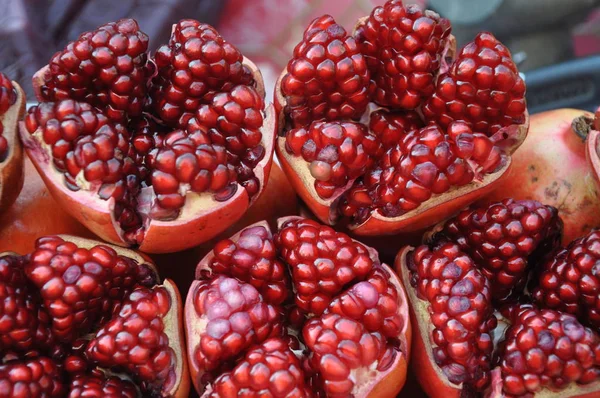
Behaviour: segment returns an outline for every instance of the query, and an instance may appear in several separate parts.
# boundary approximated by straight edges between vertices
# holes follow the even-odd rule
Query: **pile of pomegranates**
[[[25,112],[25,97],[19,85],[0,73],[0,243],[8,252],[0,253],[0,397],[276,397],[394,397],[415,392],[404,386],[412,373],[428,397],[600,397],[600,229],[600,146],[600,114],[566,109],[528,116],[525,100],[525,85],[507,48],[485,31],[457,52],[448,19],[397,0],[390,0],[359,21],[350,34],[328,14],[311,21],[275,87],[274,105],[266,104],[262,76],[254,64],[209,25],[189,19],[174,24],[169,42],[150,54],[148,37],[132,18],[107,23],[67,44],[33,78],[38,104]],[[297,216],[296,192],[315,218]],[[162,279],[152,259],[123,245],[149,252],[170,278]],[[275,150],[283,170],[271,165]],[[86,239],[93,234],[110,243]],[[31,161],[23,162],[22,145]]]
[[[357,23],[350,34],[329,15],[315,19],[306,29],[275,89],[275,104],[279,120],[279,135],[275,149],[290,181],[306,204],[321,221],[332,224],[344,219],[356,235],[378,235],[419,230],[431,226],[491,191],[511,166],[511,155],[524,140],[529,125],[525,101],[525,86],[507,48],[490,33],[482,32],[457,53],[449,21],[430,11],[425,11],[414,5],[403,5],[402,0],[390,0]]]
[[[170,40],[152,55],[148,54],[148,37],[132,19],[123,19],[84,33],[52,57],[49,63],[32,77],[39,104],[29,110],[19,131],[27,152],[58,204],[105,241],[125,246],[138,246],[145,252],[171,252],[195,246],[214,237],[237,221],[262,192],[269,176],[274,140],[275,121],[273,107],[265,105],[263,80],[258,69],[212,27],[194,20],[183,20],[174,25]]]

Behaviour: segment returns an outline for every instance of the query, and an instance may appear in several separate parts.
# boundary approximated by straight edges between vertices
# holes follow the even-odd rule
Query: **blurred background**
[[[150,37],[152,50],[168,40],[172,23],[183,18],[194,18],[214,25],[227,40],[238,46],[245,55],[259,64],[268,86],[272,86],[289,58],[305,27],[314,17],[327,13],[334,15],[337,21],[350,31],[358,17],[367,15],[374,6],[383,4],[385,0],[0,0],[0,69],[25,86],[31,95],[30,78],[37,69],[44,65],[54,52],[62,48],[80,33],[94,28],[108,21],[126,17],[136,18],[141,27]],[[591,108],[600,101],[600,54],[600,19],[600,0],[409,0],[404,3],[418,3],[436,11],[451,20],[459,45],[466,43],[480,30],[489,30],[509,47],[527,80],[530,112],[560,107]]]

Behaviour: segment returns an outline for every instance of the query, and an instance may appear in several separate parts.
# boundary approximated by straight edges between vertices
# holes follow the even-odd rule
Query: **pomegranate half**
[[[77,237],[55,235],[38,239],[32,252],[24,256],[7,253],[0,254],[0,314],[2,333],[0,340],[0,397],[19,396],[61,397],[112,396],[117,393],[124,397],[150,396],[165,397],[187,397],[189,393],[189,376],[184,346],[182,303],[179,292],[173,281],[167,280],[161,283],[152,263],[145,257],[131,250]]]
[[[528,121],[524,95],[525,87],[508,50],[489,33],[481,33],[457,54],[449,21],[430,11],[424,11],[414,5],[404,6],[400,0],[389,0],[385,5],[376,7],[370,16],[360,19],[351,36],[328,15],[315,19],[307,28],[291,59],[276,83],[274,98],[279,130],[275,149],[285,172],[299,195],[318,218],[326,224],[345,223],[356,235],[385,235],[417,231],[433,225],[490,192],[506,174],[511,164],[511,156],[527,135]]]
[[[576,241],[566,249],[560,250],[562,223],[555,208],[534,201],[508,199],[501,202],[465,209],[426,235],[422,246],[401,248],[395,262],[395,269],[400,275],[409,299],[414,330],[412,356],[413,369],[423,389],[431,397],[454,397],[473,396],[496,397],[591,397],[600,394],[600,339],[597,326],[595,296],[590,300],[589,289],[596,281],[589,264],[596,264],[598,233]]]
[[[40,104],[31,110],[20,127],[22,141],[30,158],[58,204],[102,239],[123,246],[138,246],[142,251],[154,253],[172,252],[195,246],[218,235],[242,217],[263,191],[269,176],[276,125],[273,106],[264,104],[264,86],[262,77],[255,65],[224,39],[211,26],[192,20],[183,20],[174,26],[170,41],[158,49],[152,58],[147,55],[148,38],[132,19],[124,19],[85,33],[58,53],[33,78]]]
[[[279,219],[277,232],[272,233],[267,222],[260,222],[246,228],[230,238],[216,243],[213,250],[197,265],[196,278],[188,293],[185,308],[185,320],[191,375],[197,391],[203,396],[217,397],[242,393],[287,397],[334,396],[379,397],[395,397],[404,385],[410,350],[411,330],[405,291],[389,266],[379,262],[375,251],[328,227],[311,220],[295,217]]]
[[[4,74],[0,73],[0,213],[2,213],[11,206],[18,196],[23,186],[23,159],[22,150],[18,135],[17,128],[18,123],[22,118],[25,111],[26,100],[25,94],[19,85],[15,82],[9,79]]]
[[[512,166],[508,176],[499,183],[491,194],[481,201],[489,203],[504,199],[508,192],[514,199],[527,199],[536,200],[555,207],[559,210],[564,222],[563,244],[567,244],[577,238],[586,234],[592,229],[600,226],[600,185],[598,175],[594,173],[597,156],[596,152],[597,132],[594,128],[594,114],[585,111],[574,109],[559,109],[531,115],[529,132],[519,151],[512,156]],[[585,161],[587,149],[591,166]]]

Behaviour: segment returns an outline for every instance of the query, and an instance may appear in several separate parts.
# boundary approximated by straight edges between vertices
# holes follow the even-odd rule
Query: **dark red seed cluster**
[[[256,346],[247,352],[244,358],[230,371],[223,373],[214,381],[212,391],[208,396],[214,398],[240,396],[249,395],[247,396],[282,398],[309,398],[314,395],[305,382],[304,374],[299,360],[283,339],[271,338]]]
[[[337,24],[331,15],[325,15],[312,21],[305,31],[302,41],[295,47],[293,57],[287,65],[287,73],[281,81],[281,90],[287,101],[286,111],[295,127],[302,127],[316,120],[358,119],[364,113],[369,101],[369,83],[370,77],[365,60],[354,38],[348,35],[343,27]]]
[[[281,336],[283,331],[279,312],[271,305],[265,302],[262,296],[255,287],[248,283],[241,282],[236,279],[218,275],[215,279],[193,282],[192,289],[194,308],[197,315],[206,325],[203,331],[200,335],[199,344],[195,349],[194,355],[190,360],[195,361],[200,368],[207,371],[213,371],[233,360],[253,345],[260,343],[271,337]]]
[[[367,214],[368,210],[372,208],[378,209],[385,217],[396,217],[415,209],[435,195],[449,191],[453,187],[463,186],[473,181],[478,176],[494,172],[502,162],[503,154],[499,147],[485,135],[474,131],[465,123],[455,122],[450,125],[445,132],[435,124],[429,125],[420,130],[415,130],[403,136],[398,144],[387,151],[364,177],[362,181],[351,188],[340,203],[340,212],[346,216],[353,216],[359,219]]]
[[[337,188],[343,187],[351,180],[355,179],[365,173],[372,165],[378,155],[382,152],[381,145],[377,137],[369,133],[364,124],[352,122],[321,122],[312,122],[307,128],[302,127],[289,130],[286,134],[286,147],[287,151],[297,156],[302,156],[309,164],[310,171],[315,180],[314,186],[320,197],[327,198],[331,197]]]
[[[194,113],[202,104],[210,103],[211,98],[217,93],[230,91],[236,84],[250,85],[254,82],[251,72],[243,63],[243,56],[237,48],[223,39],[212,26],[193,20],[181,20],[175,27],[169,43],[159,48],[155,55],[155,61],[158,69],[158,73],[153,82],[151,95],[156,112],[162,120],[174,126],[184,127],[184,123],[179,119],[187,113]]]
[[[171,308],[171,300],[169,294],[164,287],[155,287],[151,289],[144,287],[136,287],[122,304],[118,313],[108,322],[101,327],[87,345],[86,356],[92,362],[102,367],[124,369],[142,383],[144,390],[160,392],[163,385],[170,385],[169,379],[174,379],[175,355],[173,348],[169,346],[169,338],[166,333],[163,319],[168,313]]]
[[[571,315],[547,309],[538,309],[528,306],[523,306],[515,310],[512,326],[506,332],[500,355],[500,363],[503,392],[509,396],[518,396],[533,395],[544,389],[559,390],[574,382],[582,386],[600,378],[600,337],[590,329],[583,326]]]
[[[398,109],[414,109],[420,106],[423,100],[432,95],[435,89],[434,82],[442,63],[447,39],[451,31],[450,22],[429,11],[424,11],[417,5],[404,6],[402,0],[390,0],[383,6],[375,7],[365,22],[357,27],[355,37],[366,59],[371,75],[372,85],[374,86],[373,101],[380,105]]]
[[[73,341],[74,336],[88,332],[92,327],[107,320],[119,307],[122,301],[137,284],[152,286],[155,282],[154,277],[146,264],[139,264],[128,258],[120,256],[111,247],[99,245],[88,250],[80,248],[74,243],[65,241],[59,237],[47,237],[37,240],[35,251],[31,253],[29,260],[24,267],[25,274],[30,281],[39,291],[43,304],[51,318],[51,329],[57,339],[63,342]]]
[[[342,233],[336,232],[333,228],[321,225],[314,221],[306,219],[298,219],[287,223],[281,227],[275,239],[281,259],[290,267],[296,294],[295,303],[302,310],[310,314],[320,315],[325,311],[334,297],[343,291],[345,286],[363,280],[377,263],[373,258],[366,247]]]
[[[8,151],[8,143],[7,138],[3,136],[4,130],[4,126],[2,122],[2,117],[8,110],[16,101],[16,93],[11,80],[7,76],[0,72],[0,163],[4,160]]]
[[[50,60],[47,73],[43,76],[40,100],[53,102],[68,99],[86,102],[102,110],[109,119],[124,122],[129,118],[141,115],[145,102],[151,68],[148,64],[148,36],[140,30],[136,21],[132,19],[123,19],[103,25],[94,31],[82,33],[77,40],[68,44],[65,49],[56,53]]]
[[[276,305],[282,304],[289,296],[288,276],[287,271],[282,263],[277,257],[277,252],[270,231],[264,225],[244,229],[236,241],[229,238],[218,242],[213,249],[214,257],[207,269],[201,271],[199,276],[207,278],[207,274],[228,275],[250,284],[260,292],[267,302]]]
[[[379,138],[385,150],[394,147],[407,134],[413,131],[421,129],[424,126],[419,114],[413,111],[390,111],[381,109],[371,113],[369,121],[369,128],[370,132]]]
[[[166,287],[156,285],[157,277],[151,265],[120,255],[111,247],[100,244],[94,245],[80,244],[78,240],[68,241],[56,235],[38,239],[34,251],[25,256],[7,255],[0,257],[0,397],[118,397],[161,396],[177,382],[177,366],[171,333],[173,313],[172,295]]]
[[[445,126],[456,120],[468,122],[478,131],[491,135],[506,126],[524,123],[526,109],[525,96],[525,83],[519,74],[508,49],[491,34],[484,32],[477,35],[474,41],[463,48],[447,73],[440,75],[437,80],[435,93],[430,97],[422,109],[425,118]]]
[[[504,300],[522,294],[530,272],[540,263],[544,256],[551,252],[559,245],[562,231],[562,222],[558,216],[558,210],[551,206],[547,206],[532,200],[519,200],[507,199],[499,203],[495,203],[488,206],[476,206],[465,210],[446,222],[440,235],[457,243],[463,251],[469,254],[480,268],[482,273],[491,281],[492,295],[495,300]]]
[[[471,258],[460,249],[458,244],[445,242],[432,247],[425,245],[419,246],[409,257],[408,264],[412,286],[416,289],[419,298],[428,302],[428,309],[434,329],[430,337],[433,344],[433,358],[449,380],[456,384],[465,383],[480,391],[489,383],[493,344],[493,331],[497,323],[491,301],[491,292],[490,283]]]
[[[236,193],[239,183],[252,198],[259,193],[261,183],[254,170],[267,154],[263,145],[264,99],[241,53],[223,39],[213,27],[193,20],[182,20],[175,26],[169,43],[155,53],[156,72],[147,55],[147,36],[139,30],[136,21],[128,19],[100,26],[97,30],[85,33],[53,57],[45,74],[40,100],[46,101],[31,109],[26,117],[26,128],[40,144],[40,150],[48,151],[55,167],[64,174],[67,187],[74,191],[81,190],[96,194],[103,200],[114,199],[113,215],[120,227],[121,235],[128,244],[141,244],[148,219],[171,220],[177,218],[184,206],[188,192],[209,193],[216,201],[226,201]],[[9,94],[0,91],[0,110]],[[0,156],[3,141],[0,135]]]
[[[600,330],[600,231],[592,231],[591,233],[574,241],[566,248],[557,253],[544,263],[539,276],[535,282],[536,288],[533,293],[534,300],[541,306],[576,315],[580,321]]]

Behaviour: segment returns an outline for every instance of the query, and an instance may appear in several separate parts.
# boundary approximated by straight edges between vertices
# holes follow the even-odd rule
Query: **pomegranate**
[[[591,149],[590,154],[594,153],[594,147],[597,135],[594,129],[590,129],[593,123],[593,113],[572,109],[559,109],[531,115],[529,133],[522,146],[513,156],[513,165],[507,178],[502,180],[482,202],[493,202],[503,199],[508,191],[514,199],[530,199],[540,201],[557,208],[563,217],[564,225],[563,244],[567,244],[577,238],[588,233],[593,228],[600,226],[600,190],[597,177],[589,170],[595,170],[586,164],[586,145]],[[586,142],[589,131],[589,138]]]
[[[24,256],[7,253],[0,255],[0,331],[0,397],[29,396],[58,397],[111,396],[138,396],[187,397],[189,392],[189,378],[183,338],[181,298],[175,284],[169,279],[160,284],[153,264],[134,251],[81,238],[64,235],[43,237],[37,240],[33,251]]]
[[[6,211],[18,197],[23,185],[24,178],[22,169],[23,165],[22,149],[18,138],[17,129],[18,122],[23,117],[26,101],[24,92],[16,82],[12,81],[4,74],[0,72],[0,213]]]
[[[596,298],[588,294],[596,279],[591,272],[597,238],[593,235],[575,242],[566,250],[559,250],[562,228],[557,209],[531,200],[507,199],[501,202],[468,208],[424,234],[425,245],[401,248],[395,262],[395,268],[407,290],[415,333],[413,337],[413,369],[422,387],[430,397],[454,396],[519,397],[547,396],[590,397],[600,393],[600,335],[592,326]],[[533,299],[538,306],[527,304]],[[531,281],[530,289],[526,289],[527,281]]]
[[[387,265],[380,263],[375,251],[328,227],[311,220],[295,217],[279,219],[277,231],[274,235],[266,222],[259,222],[216,244],[213,250],[199,264],[185,304],[185,323],[192,380],[199,394],[206,397],[247,395],[280,397],[349,396],[395,397],[404,385],[410,349],[411,331],[405,292],[397,277]]]
[[[123,19],[87,32],[55,54],[48,65],[40,70],[33,78],[40,104],[30,110],[20,128],[21,137],[31,160],[58,204],[102,239],[123,246],[138,246],[143,251],[155,253],[172,252],[195,246],[216,236],[235,223],[260,196],[268,180],[273,149],[275,123],[273,106],[265,107],[263,79],[256,66],[222,38],[213,27],[193,20],[183,20],[174,26],[169,43],[159,48],[152,58],[148,56],[148,38],[139,28],[135,20]],[[174,232],[186,239],[171,239]]]
[[[507,48],[489,33],[481,32],[457,54],[449,21],[430,11],[424,11],[414,5],[404,6],[400,0],[390,0],[357,23],[353,35],[349,34],[328,15],[315,19],[308,27],[276,85],[274,97],[279,121],[279,134],[275,148],[284,170],[301,198],[322,222],[332,224],[340,222],[358,235],[389,235],[422,230],[442,220],[491,191],[506,174],[511,164],[511,155],[520,145],[527,133],[528,119],[525,101],[525,86]]]

